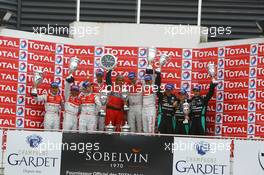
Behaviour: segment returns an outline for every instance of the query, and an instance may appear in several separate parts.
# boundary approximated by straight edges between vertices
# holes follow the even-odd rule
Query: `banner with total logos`
[[[263,69],[264,63],[264,43],[198,49],[194,48],[158,48],[157,56],[162,54],[166,54],[170,56],[170,60],[166,63],[162,69],[162,83],[170,82],[174,83],[177,91],[182,87],[186,88],[191,96],[191,90],[194,85],[200,84],[202,88],[202,94],[206,94],[211,79],[207,72],[207,66],[209,62],[214,62],[217,67],[217,77],[220,82],[216,89],[215,94],[209,103],[207,117],[207,131],[208,135],[251,137],[264,137],[264,105],[263,101],[264,93],[264,73]],[[38,94],[48,93],[49,86],[52,81],[56,81],[60,83],[61,92],[63,92],[64,86],[64,80],[68,73],[69,59],[75,55],[81,60],[79,68],[75,73],[76,82],[79,83],[87,78],[94,82],[95,71],[100,67],[98,62],[101,56],[105,54],[114,54],[118,59],[118,67],[112,72],[113,78],[118,74],[127,75],[129,71],[134,71],[138,73],[139,80],[144,76],[146,67],[148,63],[147,58],[147,47],[82,46],[23,39],[0,36],[0,127],[27,128],[42,128],[43,124],[44,108],[43,103],[37,102],[29,95],[33,84],[32,82],[33,72],[37,69],[41,68],[45,73],[43,82],[38,89]]]
[[[264,173],[264,140],[260,141],[248,140],[249,141],[241,140],[235,140],[234,145],[235,143],[234,152],[234,170],[233,174],[236,175],[246,174],[263,175]]]

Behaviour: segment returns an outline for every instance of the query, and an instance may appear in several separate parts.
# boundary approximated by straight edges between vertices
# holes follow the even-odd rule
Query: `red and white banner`
[[[163,83],[174,83],[177,91],[182,87],[187,87],[190,96],[192,87],[197,84],[201,84],[202,90],[202,94],[206,94],[211,79],[207,72],[207,66],[209,62],[213,62],[217,67],[217,77],[220,82],[213,97],[209,103],[207,117],[207,131],[209,135],[235,136],[244,137],[264,137],[264,105],[263,101],[264,93],[264,69],[264,44],[251,44],[231,46],[196,49],[188,48],[158,48],[158,55],[167,54],[171,57],[162,70],[162,79]],[[30,95],[32,84],[33,71],[39,68],[46,72],[43,82],[38,89],[39,94],[48,92],[49,86],[52,81],[56,81],[60,82],[61,88],[61,93],[64,87],[63,81],[68,74],[68,65],[70,57],[77,56],[81,60],[79,69],[75,73],[75,77],[77,84],[88,78],[94,82],[95,71],[100,68],[98,62],[101,56],[109,53],[115,55],[118,59],[118,66],[112,73],[113,77],[119,74],[127,75],[131,71],[137,72],[140,79],[144,76],[147,63],[147,47],[89,46],[72,45],[6,37],[0,36],[0,127],[39,128],[43,127],[44,106],[40,103],[36,103]]]

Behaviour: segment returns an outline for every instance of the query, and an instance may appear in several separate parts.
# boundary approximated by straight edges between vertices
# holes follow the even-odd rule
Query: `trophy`
[[[188,116],[190,112],[190,106],[188,102],[187,103],[187,99],[185,99],[185,102],[183,104],[183,111],[185,119],[184,118],[183,124],[188,124]]]
[[[74,80],[73,79],[73,75],[72,75],[74,71],[76,71],[80,62],[80,59],[76,57],[72,57],[70,60],[69,65],[69,76],[65,79],[69,82],[73,82]]]
[[[148,48],[148,59],[147,57],[148,61],[148,65],[146,69],[147,71],[147,73],[152,74],[151,72],[153,69],[152,65],[157,53],[157,51],[155,47],[152,47]]]
[[[102,56],[99,61],[100,66],[104,69],[108,71],[113,69],[117,64],[117,59],[114,55],[108,54],[106,54]]]
[[[160,61],[159,59],[160,63],[160,66],[164,66],[169,59],[170,57],[166,54],[162,54],[160,57]]]
[[[129,126],[127,121],[126,121],[124,126],[121,127],[121,132],[126,132],[127,133],[131,131],[131,127]]]
[[[219,83],[217,82],[219,81],[215,80],[216,71],[215,68],[215,64],[213,63],[209,63],[207,69],[208,67],[208,72],[209,74],[212,78],[212,82],[215,84]]]
[[[106,115],[105,108],[105,107],[107,103],[108,92],[105,88],[105,90],[100,91],[100,101],[102,106],[100,110],[100,116],[103,117]]]
[[[106,127],[105,125],[105,130],[108,132],[115,132],[115,128],[117,128],[113,125],[112,124],[111,120],[110,122]]]
[[[121,94],[123,99],[125,100],[126,104],[124,106],[124,111],[128,111],[129,109],[128,104],[127,106],[129,92],[128,91],[125,87],[121,89],[123,90],[122,91]]]
[[[37,96],[37,88],[39,84],[43,81],[43,74],[42,70],[37,70],[34,72],[33,79],[33,87],[31,93],[32,96]]]

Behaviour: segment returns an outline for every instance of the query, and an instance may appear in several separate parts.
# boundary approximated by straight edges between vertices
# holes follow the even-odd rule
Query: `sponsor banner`
[[[1,70],[18,70],[19,67],[18,60],[15,59],[1,58],[0,67]]]
[[[68,45],[64,45],[64,55],[67,56],[73,57],[76,56],[79,58],[81,57],[85,57],[89,56],[93,57],[94,53],[94,46],[80,46]]]
[[[52,66],[55,62],[55,53],[51,52],[52,53],[48,52],[40,52],[36,50],[37,51],[23,51],[25,52],[25,56],[28,61],[34,63],[34,62],[38,63],[36,62],[41,62],[45,64],[52,64]]]
[[[217,174],[230,175],[230,148],[231,140],[220,140],[187,138],[174,138],[174,147],[173,170],[173,175],[194,174],[200,175],[207,174]]]
[[[5,48],[3,47],[12,48],[19,48],[19,45],[20,43],[18,38],[14,38],[2,36],[0,36],[0,48]]]
[[[264,122],[256,122],[255,127],[255,137],[259,137],[264,138]]]
[[[227,57],[220,59],[219,58],[218,67],[220,68],[224,67],[228,69],[233,68],[248,67],[250,64],[250,58],[249,56],[245,56],[241,55],[240,57],[236,58],[231,58]]]
[[[206,131],[207,135],[209,135],[214,136],[215,134],[215,124],[213,123],[208,123],[206,126]]]
[[[216,59],[218,56],[218,48],[203,48],[201,49],[193,49],[193,54],[192,52],[193,58],[194,59],[199,59],[203,58]]]
[[[242,140],[234,140],[234,163],[233,168],[234,166],[233,174],[236,175],[246,174],[263,175],[264,173],[264,141],[243,140]]]
[[[11,128],[16,127],[16,122],[15,124],[16,120],[16,117],[14,115],[10,116],[11,115],[5,115],[1,113],[0,118],[0,127],[9,127]]]
[[[10,116],[14,116],[16,115],[16,111],[17,107],[16,103],[12,104],[0,103],[0,113],[1,115]],[[19,109],[19,106],[18,107]]]
[[[44,128],[44,124],[43,123],[44,117],[37,117],[29,116],[31,117],[25,116],[24,123],[24,128],[37,129],[41,129],[39,128],[43,129]]]
[[[95,56],[102,56],[104,54],[111,54],[115,56],[119,59],[120,56],[120,58],[123,57],[137,57],[138,55],[138,48],[136,47],[115,47],[107,46],[103,48],[103,52],[101,54],[98,48],[96,48],[96,51]]]
[[[182,49],[180,48],[157,48],[157,54],[158,58],[159,56],[164,54],[169,56],[170,58],[170,60],[172,60],[171,59],[176,61],[177,60],[181,61],[182,55]],[[144,53],[144,49],[140,49],[142,50],[139,50],[139,56],[145,57],[147,56],[145,53],[145,55],[141,53]],[[166,65],[163,66],[166,67]],[[175,61],[171,61],[172,62],[173,62]]]
[[[222,125],[222,136],[229,136],[231,135],[235,137],[246,137],[247,135],[247,124],[246,122],[242,124],[238,123],[232,123],[230,124],[226,123]]]
[[[30,51],[28,52],[35,51],[47,53],[48,52],[55,53],[56,49],[56,45],[55,43],[47,42],[32,40],[25,40],[21,39],[20,42],[20,49],[21,49],[25,50],[23,49]]]
[[[225,57],[239,57],[245,55],[250,55],[250,45],[239,45],[235,46],[229,46],[225,47]]]
[[[61,152],[62,133],[51,132],[21,131],[7,131],[7,146],[5,160],[6,164],[5,165],[5,174],[8,175],[18,174],[22,175],[26,175],[30,174],[35,175],[48,175],[52,174],[56,175],[60,174]],[[17,140],[20,140],[19,144],[17,144]]]
[[[222,120],[223,124],[230,124],[234,123],[243,124],[248,122],[248,115],[247,113],[243,113],[234,111],[235,112],[230,113],[232,112],[222,114],[220,117],[220,115],[216,116],[217,120],[223,119]]]
[[[10,48],[9,47],[5,48],[0,48],[0,58],[13,59],[14,59],[18,60],[20,56],[19,50],[14,48]]]
[[[87,137],[87,134],[71,133],[63,133],[63,142],[64,148],[62,152],[61,175],[81,173],[86,174],[142,174],[146,175],[161,174],[172,174],[172,161],[173,157],[171,151],[171,146],[173,142],[173,137],[149,137],[143,136],[121,135],[96,135],[92,134]],[[76,149],[73,148],[74,144]]]
[[[259,57],[260,55],[264,55],[264,44],[258,44],[258,53]]]

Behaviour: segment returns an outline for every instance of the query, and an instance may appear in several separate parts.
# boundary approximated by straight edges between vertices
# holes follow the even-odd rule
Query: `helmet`
[[[144,80],[147,81],[148,81],[152,80],[152,76],[150,74],[146,74],[144,77]]]

